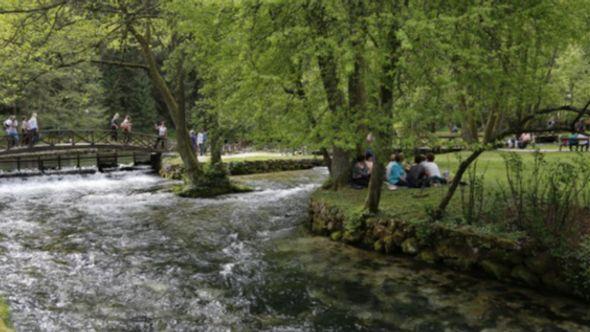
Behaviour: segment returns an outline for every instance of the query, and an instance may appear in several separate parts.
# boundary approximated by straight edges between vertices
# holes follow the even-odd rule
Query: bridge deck
[[[45,153],[52,152],[83,152],[85,151],[92,152],[104,150],[139,152],[160,153],[170,151],[175,143],[168,140],[165,145],[159,144],[156,147],[157,137],[158,136],[140,133],[132,133],[127,136],[119,133],[117,141],[112,139],[110,131],[92,130],[72,131],[74,130],[60,130],[58,131],[43,131],[39,133],[38,140],[35,144],[11,146],[11,137],[5,137],[5,148],[0,151],[0,159],[18,156],[34,156]],[[24,138],[20,137],[20,143]]]

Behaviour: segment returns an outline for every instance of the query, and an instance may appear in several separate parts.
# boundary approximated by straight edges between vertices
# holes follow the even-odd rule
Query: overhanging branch
[[[61,6],[67,4],[68,0],[63,0],[65,1],[60,1],[55,3],[44,6],[33,8],[29,8],[25,9],[25,8],[4,9],[0,8],[0,14],[14,14],[33,13],[47,11]]]
[[[107,60],[90,60],[91,63],[105,65],[117,66],[121,67],[134,68],[140,69],[147,70],[149,69],[147,65],[138,63],[123,62],[119,61]]]

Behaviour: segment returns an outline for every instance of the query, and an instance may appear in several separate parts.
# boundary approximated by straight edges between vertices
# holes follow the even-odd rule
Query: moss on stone
[[[314,158],[304,158],[302,159],[280,159],[258,160],[245,160],[225,162],[222,164],[228,175],[245,175],[263,173],[288,171],[309,169],[314,167],[323,166],[323,160]],[[182,180],[184,169],[182,164],[178,158],[167,158],[162,161],[162,166],[159,172],[160,176],[169,179]],[[206,162],[203,167],[207,169],[212,166]]]
[[[419,250],[418,241],[414,238],[409,238],[405,240],[404,240],[401,245],[402,251],[407,254],[413,255],[417,254]]]
[[[219,186],[209,186],[201,185],[197,186],[183,185],[179,185],[174,187],[174,192],[181,197],[190,198],[209,198],[227,194],[240,193],[244,193],[253,191],[253,189],[239,184],[231,183],[229,185]]]
[[[517,282],[536,288],[543,287],[569,294],[588,298],[588,292],[579,290],[578,284],[581,280],[568,278],[568,275],[580,275],[566,271],[584,268],[575,259],[561,260],[557,259],[537,242],[520,234],[484,233],[460,224],[434,223],[413,219],[405,221],[402,217],[383,214],[367,216],[348,202],[341,192],[328,192],[320,190],[312,195],[310,206],[312,231],[321,234],[330,235],[333,240],[338,240],[368,249],[389,254],[400,251],[414,256],[419,260],[430,263],[439,262],[453,269],[466,271],[477,270],[502,281]]]
[[[514,267],[511,272],[511,277],[527,285],[534,287],[536,287],[540,285],[540,281],[538,277],[525,267],[521,265]]]
[[[10,312],[9,307],[4,300],[0,298],[0,332],[9,332],[13,331],[11,327],[10,316]]]
[[[330,238],[334,241],[339,241],[342,237],[342,232],[340,231],[335,231],[330,234]]]
[[[433,251],[429,250],[423,250],[418,254],[417,258],[422,261],[430,264],[434,264],[435,263],[437,259],[436,255]]]
[[[505,280],[510,276],[511,270],[503,265],[489,260],[483,260],[480,264],[484,271],[485,271],[489,274],[493,275],[496,279],[501,280]]]

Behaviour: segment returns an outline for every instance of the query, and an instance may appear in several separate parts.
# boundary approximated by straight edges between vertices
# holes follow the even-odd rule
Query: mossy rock
[[[427,249],[420,251],[420,252],[417,256],[418,259],[422,261],[427,263],[432,264],[436,263],[437,259],[437,257],[435,253],[432,251]]]
[[[12,332],[10,318],[10,311],[8,306],[4,300],[0,298],[0,332]]]
[[[511,272],[511,277],[529,286],[535,287],[539,285],[540,281],[538,277],[525,267],[521,265],[514,267]]]
[[[338,241],[342,239],[342,235],[343,236],[341,231],[334,231],[336,232],[332,232],[330,235],[331,240],[336,241]]]
[[[409,238],[405,240],[404,240],[401,245],[402,251],[407,254],[414,255],[418,253],[419,252],[419,248],[418,241],[414,238]]]
[[[525,259],[525,264],[527,268],[538,275],[542,275],[549,270],[555,265],[555,261],[548,252],[544,252],[536,255],[532,257]]]
[[[483,260],[480,264],[484,271],[493,276],[497,279],[500,280],[504,280],[508,279],[511,273],[511,269],[510,269],[503,265],[499,263],[489,260]]]
[[[402,243],[406,240],[406,236],[402,232],[398,230],[391,235],[391,239],[394,245],[401,247]]]
[[[322,234],[327,231],[326,223],[325,219],[321,216],[317,214],[313,216],[312,221],[311,227],[313,232],[317,234]]]
[[[564,279],[564,278],[554,271],[548,271],[543,275],[541,280],[545,286],[552,290],[556,290],[565,293],[571,293],[572,289],[568,283]]]
[[[519,252],[500,248],[496,248],[489,251],[486,256],[490,257],[492,260],[501,262],[506,265],[519,265],[523,263],[523,257]]]
[[[362,233],[357,231],[352,232],[354,231],[345,230],[343,234],[342,239],[344,242],[352,244],[354,243],[358,243],[361,239],[362,237]]]
[[[191,198],[209,198],[227,194],[240,193],[244,193],[253,191],[253,189],[245,186],[231,183],[229,185],[219,186],[214,186],[202,185],[192,186],[184,185],[176,187],[174,190],[180,197]]]
[[[389,254],[394,252],[397,247],[394,241],[392,236],[387,236],[383,238],[383,242],[385,253]]]
[[[378,240],[374,242],[373,246],[373,250],[377,252],[382,252],[384,248],[384,245],[382,241],[380,240]]]
[[[468,271],[472,269],[477,263],[477,261],[472,259],[461,257],[452,257],[454,258],[449,258],[443,259],[444,264],[455,269],[463,271]]]

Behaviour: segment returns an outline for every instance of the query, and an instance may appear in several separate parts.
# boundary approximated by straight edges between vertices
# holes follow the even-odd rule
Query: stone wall
[[[502,281],[516,283],[539,289],[545,289],[589,299],[589,294],[580,291],[584,286],[576,287],[576,281],[569,277],[580,265],[576,262],[563,262],[553,257],[547,249],[543,248],[528,238],[510,239],[480,233],[439,223],[418,222],[412,223],[388,217],[370,218],[361,217],[357,220],[350,220],[337,208],[312,197],[310,204],[311,229],[314,233],[331,237],[334,241],[340,241],[360,247],[388,254],[399,253],[409,255],[419,260],[432,264],[439,264],[456,270],[473,272],[495,278]]]
[[[324,165],[322,159],[277,159],[275,160],[245,161],[241,161],[225,163],[226,166],[230,175],[243,175],[274,172],[298,170],[311,169],[311,168]],[[163,177],[177,180],[182,179],[183,166],[179,164],[170,164],[163,161],[159,174]]]

